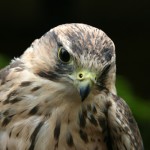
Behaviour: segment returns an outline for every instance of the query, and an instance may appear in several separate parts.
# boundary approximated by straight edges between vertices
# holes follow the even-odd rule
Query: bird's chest
[[[59,116],[54,122],[51,137],[53,137],[49,144],[50,145],[52,145],[53,149],[64,150],[71,150],[69,149],[76,150],[107,150],[107,125],[105,116],[103,113],[97,112],[97,107],[93,105],[89,105],[85,107],[77,111],[78,110],[73,109],[69,112],[67,111],[62,113],[57,116]],[[50,119],[53,119],[53,115],[52,118]]]
[[[87,122],[84,128],[78,123],[80,122],[75,123],[71,122],[69,124],[66,122],[62,122],[56,121],[56,123],[53,127],[52,129],[50,126],[50,130],[45,133],[48,136],[43,136],[46,137],[50,140],[49,141],[47,144],[47,148],[51,147],[52,150],[75,150],[107,150],[106,137],[107,139],[105,132],[102,131],[101,128],[98,123],[94,123],[94,124],[87,121]],[[51,129],[51,133],[50,131]]]
[[[14,150],[24,149],[35,150],[45,150],[49,149],[54,150],[107,150],[107,125],[106,116],[103,110],[98,105],[94,103],[92,104],[88,104],[84,106],[77,106],[73,104],[68,106],[64,103],[56,107],[50,107],[51,105],[45,104],[33,107],[32,111],[23,111],[22,114],[18,114],[13,118],[11,122],[6,128],[7,133],[5,132],[0,135],[7,138],[6,143],[4,143],[5,139],[3,139],[0,143],[4,147],[2,150],[6,148],[11,149],[12,146]]]

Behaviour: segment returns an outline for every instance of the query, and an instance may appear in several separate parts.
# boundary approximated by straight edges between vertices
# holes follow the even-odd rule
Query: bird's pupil
[[[70,59],[70,55],[67,51],[67,49],[66,51],[63,47],[60,52],[60,59],[64,62],[68,62]]]

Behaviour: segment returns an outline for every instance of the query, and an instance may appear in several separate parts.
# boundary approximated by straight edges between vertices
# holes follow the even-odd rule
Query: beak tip
[[[80,93],[81,99],[83,102],[87,97],[89,94],[90,90],[90,86],[89,85],[85,87],[81,87],[80,89]]]

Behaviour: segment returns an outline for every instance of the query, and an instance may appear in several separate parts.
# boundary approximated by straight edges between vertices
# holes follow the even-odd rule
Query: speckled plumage
[[[115,48],[111,39],[102,31],[96,28],[82,24],[65,24],[52,29],[39,39],[35,40],[32,44],[24,53],[21,57],[12,61],[11,64],[0,71],[0,150],[86,150],[144,150],[142,141],[138,127],[129,108],[123,99],[119,98],[116,93],[115,82],[116,67],[115,62]],[[58,49],[61,47],[65,48],[71,56],[71,62],[67,63],[60,61],[58,54]],[[76,86],[81,86],[87,80],[92,83],[92,87],[88,88],[85,92],[90,93],[81,100],[82,94],[78,90]],[[94,72],[95,78],[91,77]],[[91,76],[86,76],[89,72]]]

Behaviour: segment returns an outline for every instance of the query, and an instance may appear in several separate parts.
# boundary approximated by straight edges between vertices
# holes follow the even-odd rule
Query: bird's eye
[[[60,47],[58,53],[58,57],[61,61],[66,63],[70,62],[71,56],[70,55],[66,49],[62,47]]]

